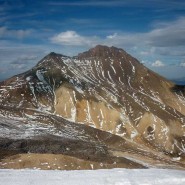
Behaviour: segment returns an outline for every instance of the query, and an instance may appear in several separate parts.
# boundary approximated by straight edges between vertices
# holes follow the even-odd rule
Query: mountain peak
[[[67,56],[62,54],[54,53],[56,52],[51,52],[42,59],[38,62],[37,66],[40,66],[42,64],[43,65],[44,64],[49,66],[50,65],[54,63],[54,64],[60,62],[60,58],[65,57],[69,57]]]
[[[56,57],[58,56],[63,57],[68,57],[66,55],[60,54],[54,52],[50,52],[46,57]]]
[[[127,55],[127,54],[123,49],[117,48],[113,46],[109,47],[104,45],[98,45],[94,47],[83,53],[81,53],[77,56],[80,58],[87,57],[117,57],[125,55]]]

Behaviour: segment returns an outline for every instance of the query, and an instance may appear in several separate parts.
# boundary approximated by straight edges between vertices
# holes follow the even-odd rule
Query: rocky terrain
[[[0,168],[28,168],[51,169],[88,169],[111,168],[121,167],[126,168],[146,168],[151,167],[185,169],[185,86],[176,85],[148,69],[137,60],[123,50],[114,47],[98,46],[74,57],[70,57],[55,53],[51,53],[38,62],[38,64],[30,70],[22,74],[17,75],[0,83]]]

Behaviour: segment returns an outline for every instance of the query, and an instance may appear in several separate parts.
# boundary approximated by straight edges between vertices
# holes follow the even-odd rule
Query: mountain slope
[[[120,144],[114,146],[114,150],[108,150],[111,157],[116,156],[125,157],[135,162],[142,161],[150,165],[154,165],[158,155],[160,155],[159,160],[161,164],[166,165],[184,166],[185,143],[184,138],[185,131],[184,127],[185,123],[185,97],[183,88],[179,88],[174,84],[148,69],[137,60],[121,49],[99,45],[86,52],[80,54],[74,57],[69,57],[55,53],[51,53],[44,58],[31,70],[0,83],[0,112],[4,119],[10,118],[15,120],[22,119],[29,125],[29,121],[33,122],[34,127],[36,123],[46,124],[46,130],[49,130],[46,135],[50,134],[53,136],[46,139],[55,141],[53,134],[50,131],[49,125],[51,124],[58,129],[55,122],[60,125],[64,124],[67,120],[75,123],[67,122],[68,124],[72,124],[72,128],[80,126],[85,128],[82,135],[85,135],[89,129],[98,130],[102,135],[106,135],[102,139],[104,142],[107,133],[117,141],[123,143],[128,142],[128,146],[124,146],[120,150]],[[80,131],[75,129],[74,131],[67,134],[71,137]],[[180,157],[178,164],[174,161],[173,157]],[[88,156],[90,148],[85,152],[80,149],[80,151]],[[104,145],[109,148],[111,145],[111,140]],[[92,138],[86,137],[85,142],[90,142]],[[78,152],[74,152],[74,156],[79,158]],[[143,157],[143,155],[150,156],[149,159]],[[0,124],[4,128],[5,121]],[[61,127],[60,132],[65,131]],[[56,153],[62,153],[59,149]],[[66,155],[70,155],[70,153],[64,153]],[[101,157],[96,156],[96,160]],[[34,131],[34,139],[36,135]],[[4,138],[4,135],[0,137]]]

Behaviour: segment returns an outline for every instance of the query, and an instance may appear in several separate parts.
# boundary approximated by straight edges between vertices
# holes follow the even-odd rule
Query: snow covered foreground
[[[112,169],[110,170],[92,170],[70,171],[59,171],[49,170],[45,171],[41,170],[0,170],[0,185],[166,185],[164,184],[173,185],[185,185],[185,171],[174,170],[156,169]]]

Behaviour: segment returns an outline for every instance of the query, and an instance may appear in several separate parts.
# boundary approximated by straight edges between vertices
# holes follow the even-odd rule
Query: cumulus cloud
[[[114,35],[108,35],[107,38],[110,39],[116,38],[117,34],[117,33],[112,34]]]
[[[57,35],[56,35],[53,37],[51,39],[52,42],[58,44],[64,45],[79,46],[85,46],[83,45],[91,46],[96,45],[98,42],[96,36],[91,37],[87,37],[79,35],[77,32],[73,31],[65,31],[67,32],[62,32]]]
[[[153,64],[152,62],[152,66],[155,67],[162,67],[166,65],[161,61],[159,60],[156,60]]]
[[[23,38],[31,34],[32,30],[29,29],[25,30],[15,30],[9,29],[6,27],[0,27],[0,38],[12,37],[21,39],[22,38]]]
[[[183,62],[181,62],[180,65],[181,67],[185,67],[185,61]]]

